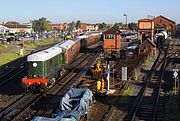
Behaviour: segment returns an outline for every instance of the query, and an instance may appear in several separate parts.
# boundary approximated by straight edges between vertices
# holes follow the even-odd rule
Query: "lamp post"
[[[127,14],[124,14],[122,15],[126,17],[126,23],[125,21],[126,27],[126,32],[128,27],[127,22]]]

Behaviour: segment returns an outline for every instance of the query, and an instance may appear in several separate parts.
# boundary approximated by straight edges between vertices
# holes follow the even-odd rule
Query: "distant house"
[[[2,25],[0,25],[0,34],[2,34],[8,32],[9,32],[9,28]]]
[[[20,24],[18,22],[12,21],[10,21],[5,24],[3,25],[8,28],[9,28],[9,32],[12,33],[17,33],[19,32],[22,33],[20,32],[25,33],[32,33],[33,31],[32,27],[28,25]]]
[[[93,24],[81,23],[80,28],[82,31],[98,31],[99,29],[98,25],[97,24]]]
[[[112,28],[113,26],[113,24],[106,24],[107,29],[108,28]]]
[[[67,28],[67,24],[65,23],[61,23],[57,24],[51,24],[53,30],[63,31],[64,30]]]
[[[176,23],[173,21],[161,15],[156,17],[153,19],[153,20],[155,24],[155,30],[157,31],[162,30],[166,30],[170,36],[171,35],[174,34],[176,31]]]
[[[111,28],[107,30],[108,31],[103,32],[103,40],[104,44],[103,48],[104,46],[104,51],[108,53],[113,52],[111,51],[116,51],[121,49],[121,38],[120,31],[115,29],[116,28]]]

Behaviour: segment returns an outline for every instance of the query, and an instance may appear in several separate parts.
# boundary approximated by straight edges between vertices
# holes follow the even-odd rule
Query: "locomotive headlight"
[[[37,67],[37,63],[33,63],[33,67]]]

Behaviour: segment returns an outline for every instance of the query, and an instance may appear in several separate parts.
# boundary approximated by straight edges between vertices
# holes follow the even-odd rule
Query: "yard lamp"
[[[126,31],[128,27],[127,28],[128,24],[127,26],[127,14],[124,14],[122,15],[126,17],[126,23],[125,21],[126,27]]]

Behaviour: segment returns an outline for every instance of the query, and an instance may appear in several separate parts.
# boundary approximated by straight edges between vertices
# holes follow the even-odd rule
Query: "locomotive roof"
[[[66,49],[69,49],[74,43],[75,45],[75,42],[69,39],[68,40],[63,43],[61,43],[54,46],[58,47]]]
[[[45,50],[40,51],[36,53],[32,54],[27,57],[27,61],[45,61],[61,53],[62,53],[62,49],[57,47],[52,47],[50,48],[49,48]]]

